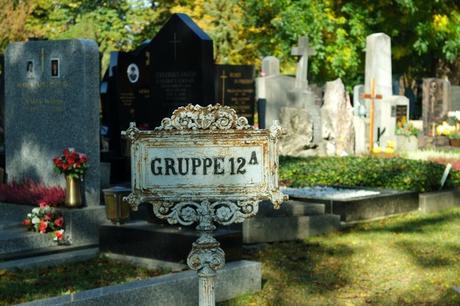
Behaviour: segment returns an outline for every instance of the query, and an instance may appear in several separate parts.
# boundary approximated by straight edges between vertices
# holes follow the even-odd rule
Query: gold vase
[[[81,186],[81,182],[80,178],[76,178],[70,175],[65,175],[66,183],[65,207],[70,208],[76,208],[82,206]]]

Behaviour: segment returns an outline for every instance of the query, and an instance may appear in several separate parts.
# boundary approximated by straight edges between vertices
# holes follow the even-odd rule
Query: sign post
[[[152,203],[155,216],[167,220],[170,224],[191,225],[195,223],[200,236],[194,243],[186,261],[190,268],[197,271],[199,279],[199,306],[215,305],[214,286],[216,271],[225,265],[225,255],[218,242],[213,236],[216,223],[224,225],[241,222],[246,218],[256,215],[260,200],[271,200],[277,209],[288,197],[281,193],[278,186],[278,160],[277,141],[281,134],[281,127],[275,123],[269,130],[258,130],[249,125],[246,117],[238,117],[233,109],[218,104],[205,107],[189,105],[175,110],[170,118],[162,119],[161,126],[152,131],[138,130],[133,122],[124,133],[131,141],[132,193],[126,198],[135,211],[140,203]]]

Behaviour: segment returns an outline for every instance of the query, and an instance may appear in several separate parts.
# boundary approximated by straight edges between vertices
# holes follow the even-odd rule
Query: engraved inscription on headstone
[[[248,118],[249,124],[253,124],[255,108],[255,67],[251,65],[216,65],[216,101],[224,105],[229,106],[236,110],[238,114]]]

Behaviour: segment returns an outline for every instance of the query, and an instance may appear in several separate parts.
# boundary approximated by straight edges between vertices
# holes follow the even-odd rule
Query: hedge
[[[355,157],[310,157],[306,158],[284,157],[280,158],[280,177],[281,183],[292,187],[321,186],[366,187],[400,190],[409,190],[423,192],[439,190],[440,186],[440,181],[446,166],[428,161],[411,160],[399,158]],[[460,172],[452,170],[443,189],[447,189],[460,186]]]

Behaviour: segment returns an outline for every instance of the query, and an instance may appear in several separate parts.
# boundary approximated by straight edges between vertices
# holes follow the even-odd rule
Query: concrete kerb
[[[118,305],[123,306],[130,305],[145,306],[168,305],[172,306],[176,305],[185,306],[198,305],[198,279],[195,271],[186,271],[184,272],[174,273],[137,281],[116,285],[98,288],[67,295],[34,301],[29,303],[21,304],[27,306],[70,305]],[[217,273],[216,288],[216,301],[219,302],[235,298],[244,294],[254,293],[261,290],[261,263],[250,261],[237,261],[226,264],[224,268]]]

